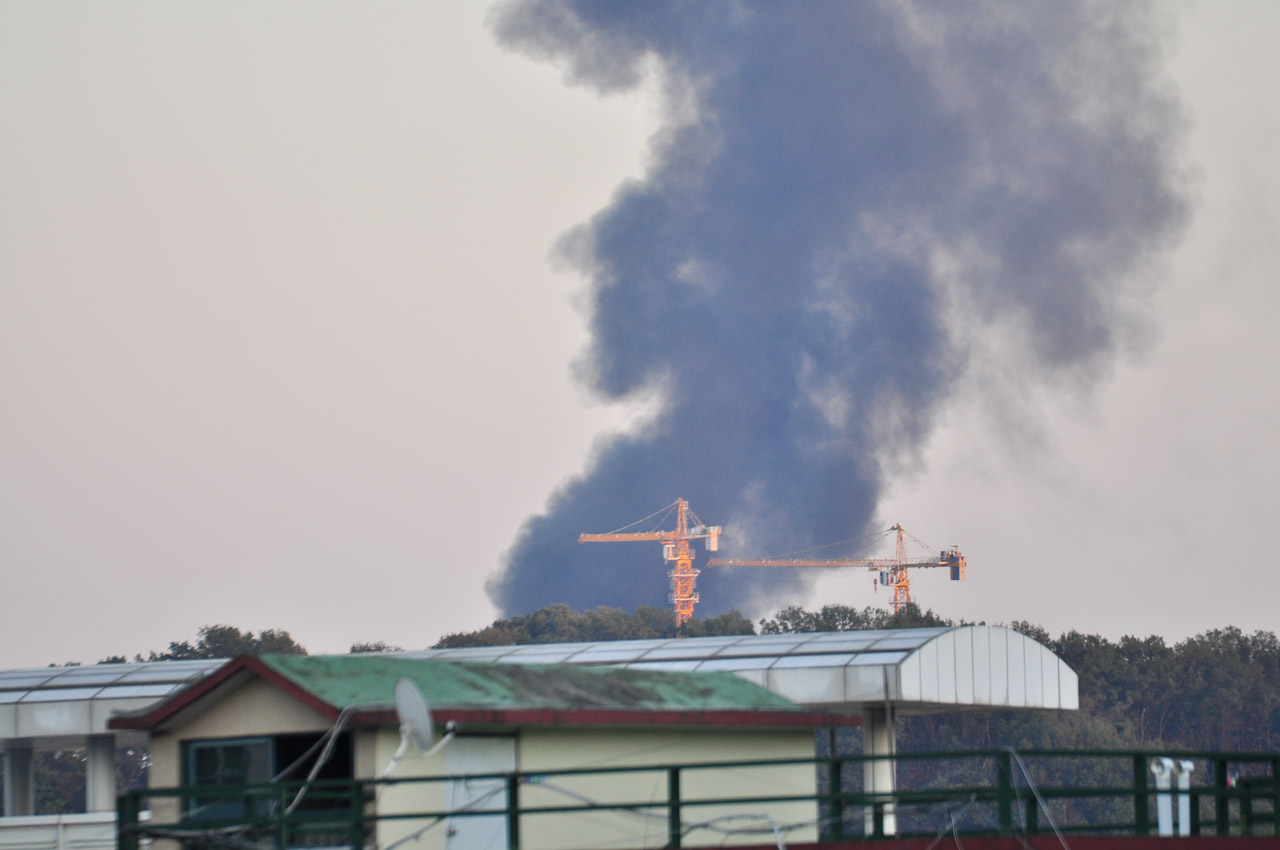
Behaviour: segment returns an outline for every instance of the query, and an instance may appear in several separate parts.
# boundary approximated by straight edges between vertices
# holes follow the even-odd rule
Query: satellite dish
[[[401,740],[399,746],[381,777],[385,779],[395,770],[410,745],[426,756],[431,756],[449,742],[456,733],[456,724],[452,721],[445,725],[446,733],[433,747],[434,727],[427,701],[416,684],[407,678],[400,678],[394,683],[393,692],[395,710],[400,723]]]
[[[417,750],[426,751],[431,747],[433,740],[433,723],[427,703],[421,691],[414,682],[406,678],[399,678],[393,688],[395,710],[400,723],[402,738],[412,743]]]

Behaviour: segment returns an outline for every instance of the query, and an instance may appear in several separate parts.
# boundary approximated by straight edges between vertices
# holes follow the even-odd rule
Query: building
[[[374,817],[413,812],[501,810],[505,784],[484,776],[515,771],[542,773],[587,765],[642,766],[675,761],[690,764],[752,759],[796,761],[751,771],[706,774],[680,790],[685,800],[716,796],[759,797],[779,790],[814,798],[817,777],[811,763],[814,728],[852,721],[848,716],[806,709],[729,672],[694,673],[567,665],[518,665],[381,655],[242,657],[144,711],[111,720],[112,729],[144,731],[150,735],[153,787],[229,787],[233,797],[191,799],[157,798],[152,801],[152,823],[171,824],[190,817],[248,818],[239,786],[270,783],[294,763],[291,778],[300,779],[314,768],[318,782],[376,779],[390,766],[402,738],[391,695],[398,679],[414,682],[431,706],[439,739],[445,724],[455,724],[456,735],[433,755],[406,755],[395,778],[432,777],[447,781],[384,788],[367,806]],[[521,827],[521,846],[530,850],[617,845],[646,827],[664,834],[664,816],[627,810],[604,813],[566,827],[563,818],[540,816]],[[587,799],[604,804],[666,799],[667,775],[661,770],[566,777],[524,789],[525,803],[563,804],[565,798]],[[465,814],[437,823],[429,818],[377,821],[376,845],[384,848],[419,832],[416,848],[506,847],[504,816]],[[815,841],[818,813],[813,799],[770,806],[771,815],[786,827],[788,840]],[[750,807],[719,806],[701,811],[698,817],[713,822],[750,815]],[[326,807],[346,807],[348,799],[328,800],[320,789],[300,803],[320,817]],[[708,828],[686,836],[686,846],[723,844],[725,830]],[[316,768],[317,752],[331,733],[334,741],[330,761]]]
[[[896,714],[1002,708],[1072,709],[1078,707],[1077,676],[1064,662],[1036,641],[1001,627],[970,627],[492,647],[329,658],[178,662],[0,672],[0,740],[5,759],[6,818],[0,819],[0,846],[97,848],[114,845],[110,755],[121,744],[149,745],[154,763],[152,786],[174,786],[205,778],[184,765],[230,752],[217,742],[258,739],[239,750],[247,779],[268,776],[291,753],[330,730],[345,707],[350,719],[336,764],[349,763],[352,777],[374,776],[399,742],[389,704],[391,667],[432,662],[483,663],[491,679],[506,681],[505,701],[486,705],[463,700],[468,691],[434,690],[442,684],[421,683],[441,722],[457,721],[462,733],[428,765],[409,755],[402,771],[461,775],[479,769],[549,770],[608,762],[657,764],[745,758],[747,753],[777,758],[813,758],[813,729],[863,722],[866,752],[880,759],[866,762],[862,788],[880,794],[893,794],[893,719]],[[537,705],[537,682],[560,682],[560,700],[570,700],[579,673],[600,689],[617,674],[682,674],[706,675],[723,697],[732,681],[755,689],[735,692],[738,703],[682,705],[674,701],[683,688],[667,688],[656,703],[597,692],[595,708],[566,702]],[[30,752],[61,746],[88,750],[90,814],[54,818],[30,816]],[[537,671],[517,688],[509,669]],[[526,788],[526,796],[550,798],[558,791]],[[442,796],[465,800],[463,786],[455,786]],[[794,781],[812,789],[813,769]],[[892,806],[888,806],[884,826],[893,832]],[[64,825],[84,837],[72,840],[61,832]],[[53,825],[59,830],[57,842],[45,837]],[[358,694],[342,682],[364,682]],[[769,710],[763,698],[782,699]]]

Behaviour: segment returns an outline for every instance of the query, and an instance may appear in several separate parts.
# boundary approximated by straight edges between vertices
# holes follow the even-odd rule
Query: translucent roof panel
[[[802,705],[857,709],[861,704],[891,702],[906,710],[925,711],[958,706],[1000,705],[1005,707],[1078,708],[1078,691],[1075,673],[1049,649],[1016,632],[992,625],[850,632],[708,637],[658,641],[620,641],[570,645],[576,650],[564,660],[576,664],[605,664],[656,669],[731,670],[755,678],[765,675],[769,689]],[[498,647],[488,649],[482,657],[509,663],[533,662],[531,651],[547,653],[552,646]],[[475,660],[472,650],[429,650],[420,655],[455,660]],[[806,701],[826,697],[840,693],[840,701],[830,703]],[[1008,687],[994,688],[993,682],[1008,682]],[[978,652],[977,647],[992,647],[992,651]]]
[[[772,638],[755,641],[741,641],[726,647],[720,652],[720,656],[732,656],[739,657],[769,655],[779,656],[802,650],[802,644],[792,640],[781,640]]]
[[[703,662],[695,660],[668,660],[664,661],[646,661],[632,662],[624,665],[631,669],[646,669],[691,672],[696,671]]]
[[[62,673],[50,680],[49,684],[61,687],[81,686],[97,684],[107,684],[115,682],[124,676],[127,671],[109,669],[117,665],[96,665],[92,667],[85,667],[73,668]]]
[[[718,646],[713,649],[703,645],[682,645],[677,641],[672,643],[651,649],[639,656],[648,661],[671,659],[697,658],[702,659],[713,657],[723,648]]]
[[[0,673],[0,690],[30,689],[39,687],[52,678],[51,674],[34,675],[27,671],[20,670]]]
[[[102,689],[90,687],[91,688],[54,688],[38,690],[29,692],[21,701],[25,703],[65,701],[80,701],[92,699]]]
[[[221,667],[224,659],[98,665],[0,671],[0,705],[17,706],[0,715],[0,739],[31,737],[36,739],[49,737],[70,738],[107,732],[106,721],[114,710],[138,710],[140,700],[159,701]]]
[[[758,669],[767,669],[779,662],[775,657],[757,656],[746,658],[714,658],[698,662],[694,669],[701,671],[736,671]]]
[[[504,660],[525,664],[556,664],[565,663],[573,653],[564,650],[548,649],[543,648],[536,651],[512,653],[508,656],[504,656]]]
[[[137,684],[135,685],[126,685],[112,686],[104,688],[95,695],[99,699],[133,699],[147,697],[159,697],[166,696],[175,690],[174,686],[162,684]]]
[[[882,638],[874,642],[870,648],[879,651],[893,650],[897,649],[908,650],[917,649],[937,635],[926,637],[913,635],[890,635]]]
[[[861,653],[854,655],[849,662],[848,666],[876,666],[897,665],[908,655],[906,651],[887,652],[876,651]]]
[[[616,648],[608,644],[600,644],[574,655],[573,662],[584,664],[605,664],[620,661],[630,660],[635,657],[636,649],[630,647]],[[660,642],[654,642],[655,647]]]
[[[152,667],[140,669],[128,673],[119,680],[122,683],[167,682],[177,682],[186,681],[193,678],[199,678],[209,670],[221,665],[221,662],[212,668],[196,668],[186,667],[178,669],[169,669]],[[155,662],[155,664],[163,664],[163,662]]]
[[[826,640],[813,640],[803,645],[802,649],[810,651],[830,652],[851,651],[859,651],[867,648],[875,642],[876,638],[857,636],[857,633],[837,633],[820,635]]]
[[[857,656],[852,653],[804,655],[798,654],[785,656],[774,661],[771,666],[776,669],[782,669],[802,667],[843,667],[852,663]]]

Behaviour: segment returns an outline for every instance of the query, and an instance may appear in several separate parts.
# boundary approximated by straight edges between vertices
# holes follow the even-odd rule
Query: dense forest
[[[1110,638],[1073,631],[1053,637],[1036,624],[1018,621],[1007,625],[1049,646],[1079,674],[1080,712],[981,712],[900,718],[899,743],[903,752],[1012,746],[1022,749],[1045,748],[1171,749],[1269,751],[1280,749],[1280,641],[1273,632],[1244,633],[1233,627],[1212,630],[1170,645],[1160,636]],[[605,606],[580,613],[564,605],[552,605],[528,615],[499,620],[477,631],[444,636],[435,647],[454,647],[677,637],[674,617],[669,609],[642,606],[630,613]],[[957,624],[909,604],[898,614],[881,609],[830,605],[813,612],[793,606],[755,624],[736,611],[686,624],[685,636],[784,633],[918,627]],[[231,657],[248,653],[307,653],[284,629],[247,633],[229,625],[203,626],[194,641],[172,641],[166,650],[134,655],[136,661]],[[38,752],[35,772],[38,814],[83,810],[84,756],[75,750]],[[135,787],[146,781],[146,752],[131,750],[120,752],[118,775],[119,787]],[[400,649],[379,641],[352,645],[350,652],[374,652]],[[857,729],[848,731],[836,746],[846,751],[858,748]],[[98,663],[125,663],[125,656],[113,656]]]

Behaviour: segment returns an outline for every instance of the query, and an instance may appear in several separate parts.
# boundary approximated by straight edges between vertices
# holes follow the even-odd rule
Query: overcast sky
[[[653,85],[607,97],[565,83],[556,68],[499,47],[480,3],[8,3],[0,6],[0,560],[4,576],[0,668],[159,650],[209,624],[285,629],[313,652],[344,651],[356,640],[425,648],[446,633],[480,628],[498,616],[484,589],[523,522],[588,463],[595,441],[644,419],[645,403],[601,405],[575,381],[570,366],[588,341],[581,276],[552,258],[556,239],[606,206],[620,187],[645,176],[659,105]],[[939,545],[959,545],[970,560],[966,583],[922,573],[912,580],[917,601],[948,617],[1122,635],[1158,633],[1173,641],[1210,628],[1275,629],[1280,572],[1270,561],[1280,467],[1272,433],[1280,406],[1274,367],[1279,358],[1280,107],[1267,89],[1279,70],[1270,39],[1280,28],[1280,8],[1271,2],[1170,3],[1165,63],[1187,121],[1181,152],[1192,202],[1189,226],[1140,269],[1148,323],[1105,377],[1080,393],[1019,383],[996,352],[975,358],[953,392],[918,466],[895,472],[877,515]],[[782,603],[884,605],[866,573],[828,575],[751,617],[772,614]],[[638,503],[620,526],[662,506]],[[654,543],[651,569],[665,570]]]

